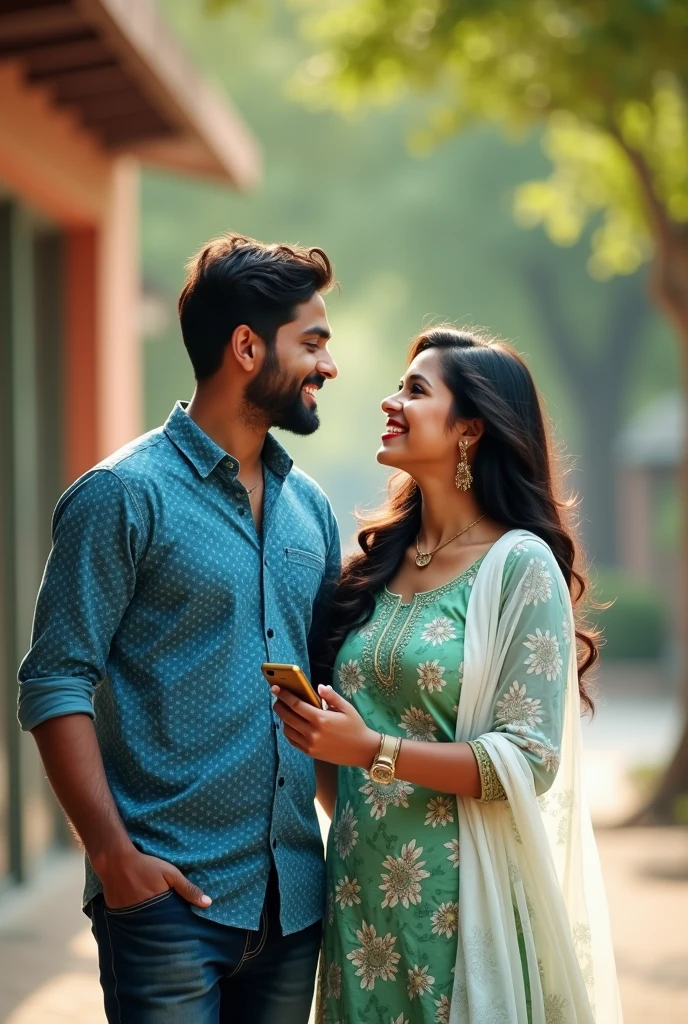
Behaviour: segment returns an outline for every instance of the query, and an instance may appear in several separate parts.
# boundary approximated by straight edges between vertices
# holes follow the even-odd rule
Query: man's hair
[[[179,298],[178,309],[183,338],[197,381],[211,376],[221,367],[224,351],[237,326],[247,325],[269,345],[273,346],[278,328],[296,318],[296,306],[308,301],[315,293],[327,290],[333,283],[333,267],[322,249],[278,244],[266,244],[235,233],[229,233],[206,244],[188,263],[186,279]]]

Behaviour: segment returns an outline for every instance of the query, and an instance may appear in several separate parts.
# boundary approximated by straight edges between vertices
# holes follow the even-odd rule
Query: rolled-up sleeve
[[[53,520],[53,542],[37,601],[31,648],[19,670],[18,716],[22,729],[29,731],[50,718],[83,712],[93,717],[93,690],[105,676],[108,656],[113,638],[134,592],[136,580],[136,567],[143,535],[140,511],[125,483],[112,471],[100,468],[80,479],[60,499]]]

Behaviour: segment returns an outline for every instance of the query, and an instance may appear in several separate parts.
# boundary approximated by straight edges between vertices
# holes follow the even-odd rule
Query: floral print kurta
[[[447,1024],[456,958],[460,891],[460,845],[456,798],[448,792],[437,792],[397,779],[389,786],[374,783],[364,769],[344,766],[338,772],[338,796],[328,843],[328,896],[318,998],[318,1024]],[[352,702],[370,727],[385,734],[432,742],[454,742],[461,683],[466,612],[481,559],[459,578],[434,590],[417,594],[409,605],[384,588],[378,595],[371,621],[348,635],[335,664],[334,680],[339,692]],[[552,577],[553,555],[531,554],[527,543],[517,545],[506,563],[501,597],[502,607],[517,585],[526,588],[526,604],[509,651],[494,711],[494,730],[510,734],[531,764],[538,795],[550,787],[558,766],[563,713],[563,662],[569,639],[565,612]],[[474,745],[483,783],[483,800],[505,796],[485,749],[478,742]]]

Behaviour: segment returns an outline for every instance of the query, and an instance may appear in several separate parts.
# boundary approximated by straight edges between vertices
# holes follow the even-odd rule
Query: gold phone
[[[322,710],[322,701],[311,685],[300,667],[292,664],[268,663],[262,663],[261,669],[265,678],[270,685],[277,685],[285,689],[305,702]]]

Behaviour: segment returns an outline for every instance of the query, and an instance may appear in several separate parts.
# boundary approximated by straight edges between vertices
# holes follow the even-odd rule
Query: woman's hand
[[[277,686],[272,687],[272,693],[279,698],[273,708],[284,724],[284,735],[292,745],[315,759],[335,764],[356,766],[369,769],[380,745],[380,734],[368,728],[355,708],[331,687],[321,685],[318,689],[320,696],[327,704],[327,710],[320,710],[294,696],[288,691]]]

